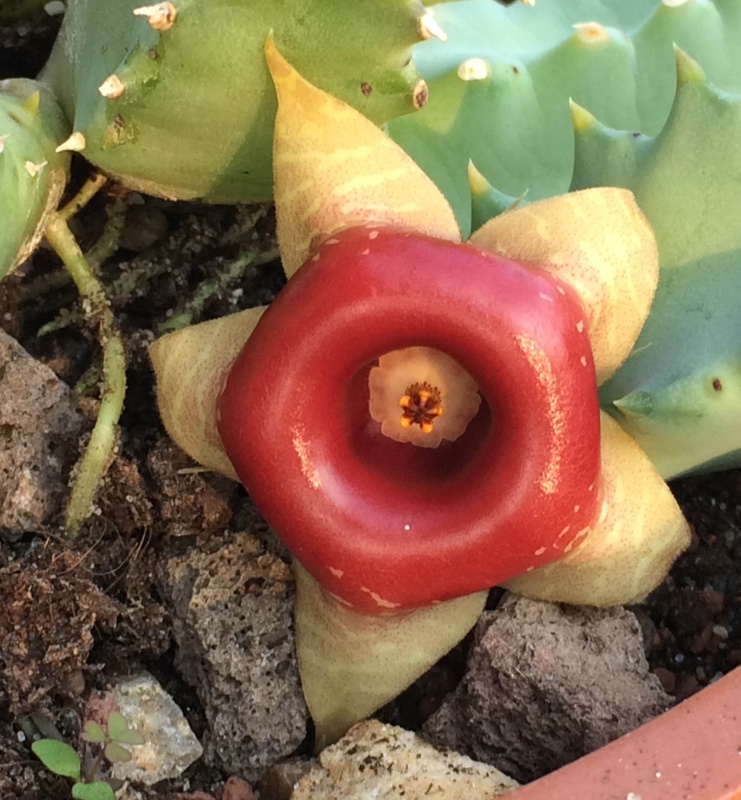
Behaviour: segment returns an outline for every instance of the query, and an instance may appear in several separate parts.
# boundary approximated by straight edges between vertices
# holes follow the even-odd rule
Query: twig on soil
[[[84,185],[77,196],[64,208],[52,215],[45,232],[45,236],[65,265],[80,293],[88,320],[96,321],[103,357],[103,383],[99,413],[85,452],[78,466],[66,512],[65,529],[68,536],[77,536],[82,523],[89,514],[96,487],[112,460],[117,434],[117,424],[122,411],[126,387],[126,364],[122,337],[103,287],[97,279],[68,226],[68,220],[92,198],[106,180],[101,176],[95,176]]]
[[[175,314],[157,327],[157,334],[160,335],[181,329],[193,323],[194,319],[200,319],[204,308],[209,299],[218,294],[225,294],[229,287],[243,277],[248,267],[255,267],[271,262],[279,257],[279,252],[277,247],[262,251],[247,251],[226,265],[226,267],[216,272],[213,277],[203,281],[180,313]]]

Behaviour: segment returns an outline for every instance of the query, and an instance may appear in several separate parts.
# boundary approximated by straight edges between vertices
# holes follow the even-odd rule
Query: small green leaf
[[[115,742],[111,742],[106,745],[104,752],[106,758],[112,763],[124,763],[129,761],[132,757],[131,753],[121,745]]]
[[[32,743],[32,751],[50,771],[58,775],[75,779],[79,779],[81,766],[80,758],[75,750],[69,744],[52,739],[41,739]]]
[[[73,800],[115,800],[115,794],[111,786],[106,781],[95,781],[90,783],[76,783],[72,788],[72,796]]]
[[[126,744],[143,744],[145,740],[143,736],[130,728],[125,718],[120,712],[115,711],[110,714],[108,721],[108,733],[111,740]]]
[[[84,726],[84,731],[81,736],[82,739],[88,742],[105,742],[105,733],[102,727],[96,721],[88,720]]]

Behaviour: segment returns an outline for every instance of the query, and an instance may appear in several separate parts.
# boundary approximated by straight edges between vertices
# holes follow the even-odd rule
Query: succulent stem
[[[57,212],[56,216],[63,222],[67,222],[87,205],[99,190],[105,183],[107,179],[103,174],[96,174],[92,178],[88,179],[71,201]]]
[[[102,264],[117,251],[124,228],[126,220],[127,202],[125,197],[114,199],[107,209],[107,219],[100,237],[88,250],[86,254],[86,260],[92,272],[96,273]]]
[[[82,522],[88,517],[95,490],[112,457],[115,445],[117,425],[123,406],[126,384],[126,365],[122,337],[104,290],[90,266],[68,226],[68,219],[88,202],[105,180],[100,175],[86,183],[78,195],[62,210],[52,215],[44,234],[65,265],[85,303],[88,318],[96,321],[103,355],[103,386],[99,413],[86,450],[78,466],[66,512],[65,529],[69,536],[77,536]]]

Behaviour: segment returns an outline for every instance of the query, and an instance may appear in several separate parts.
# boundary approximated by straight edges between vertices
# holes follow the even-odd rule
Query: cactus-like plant
[[[43,234],[49,214],[55,210],[66,184],[69,165],[69,153],[57,149],[67,137],[67,126],[61,111],[49,90],[37,82],[25,79],[14,79],[0,82],[0,221],[0,278],[24,261],[36,247]]]
[[[74,127],[85,139],[84,157],[127,185],[152,194],[228,203],[272,199],[272,140],[276,101],[262,53],[264,38],[272,28],[279,45],[309,79],[356,107],[377,124],[424,106],[428,91],[411,61],[412,45],[438,34],[434,19],[419,0],[386,0],[358,3],[293,0],[276,4],[261,0],[177,0],[145,6],[140,0],[70,0],[61,32],[44,75],[54,88]]]
[[[629,359],[601,392],[602,403],[646,450],[665,478],[693,470],[741,465],[741,227],[738,222],[741,203],[741,95],[718,90],[697,63],[678,50],[677,57],[678,90],[667,123],[656,137],[637,136],[631,131],[611,130],[580,108],[574,108],[576,139],[574,189],[608,184],[630,188],[655,229],[660,256],[661,276],[654,307]]]
[[[700,63],[716,86],[729,91],[741,91],[741,20],[737,0],[554,0],[504,7],[489,0],[472,0],[436,8],[436,17],[448,40],[429,42],[415,48],[415,62],[430,88],[430,101],[421,112],[389,122],[389,132],[437,183],[453,206],[465,234],[470,226],[470,192],[466,174],[469,159],[503,195],[534,200],[568,191],[573,169],[574,135],[569,113],[569,97],[609,126],[656,135],[670,112],[676,84],[672,43],[676,43]]]

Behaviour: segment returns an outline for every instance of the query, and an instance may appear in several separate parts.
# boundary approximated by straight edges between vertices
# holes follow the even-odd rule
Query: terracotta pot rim
[[[719,680],[645,725],[592,753],[507,795],[511,800],[572,800],[577,797],[596,800],[734,800],[741,797],[741,666]]]

